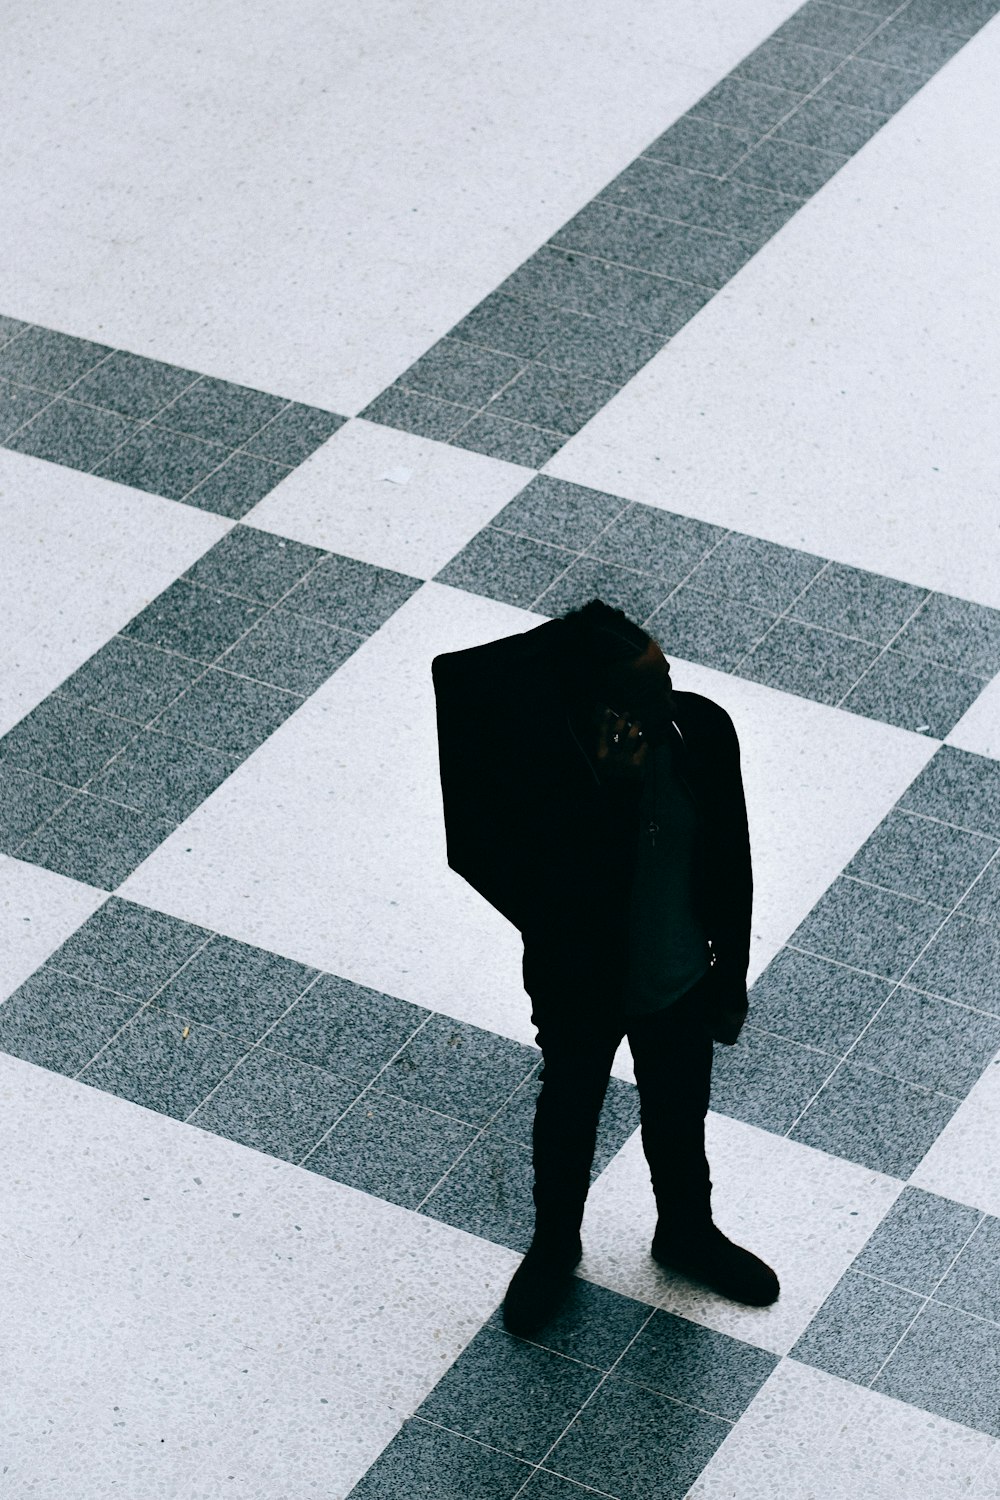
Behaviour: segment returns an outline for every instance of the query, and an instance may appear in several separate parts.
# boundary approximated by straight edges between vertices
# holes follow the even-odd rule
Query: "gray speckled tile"
[[[480,1136],[421,1205],[421,1211],[429,1217],[523,1253],[528,1249],[534,1231],[535,1213],[532,1192],[534,1176],[530,1150],[487,1133]]]
[[[927,590],[898,580],[830,561],[806,588],[789,611],[790,617],[882,645],[886,644],[901,628],[927,596]]]
[[[722,181],[702,177],[694,193],[692,203],[684,216],[686,220],[733,236],[751,248],[762,247],[801,206],[799,199],[772,191],[756,183],[752,184],[729,178]]]
[[[1000,669],[1000,611],[964,599],[932,592],[904,627],[892,645],[902,653],[936,661],[943,665],[985,678],[994,676]]]
[[[72,392],[74,398],[141,420],[151,419],[169,402],[200,378],[195,372],[123,351],[117,350],[74,384]]]
[[[45,699],[0,739],[0,754],[9,764],[73,787],[79,787],[104,766],[136,733],[135,725],[97,713],[53,694]]]
[[[23,321],[0,314],[0,347],[32,326]]]
[[[839,1056],[856,1040],[876,1010],[884,1003],[892,990],[892,982],[786,947],[779,952],[749,990],[749,1021],[756,1027]]]
[[[115,996],[78,978],[43,968],[32,975],[0,1005],[0,1050],[18,1058],[73,1077],[136,1010],[138,1002]]]
[[[888,115],[894,114],[922,85],[924,80],[917,74],[879,63],[850,58],[824,84],[820,97],[837,100],[846,104]]]
[[[981,872],[1000,846],[995,838],[959,830],[921,815],[897,809],[892,809],[841,873],[946,907],[952,907]]]
[[[746,131],[737,131],[709,120],[684,115],[644,149],[642,154],[652,159],[664,161],[720,178],[747,151]]]
[[[125,441],[134,430],[135,423],[122,416],[64,398],[51,402],[7,440],[6,446],[13,450],[86,472],[92,470],[119,444]]]
[[[789,1352],[790,1357],[860,1385],[866,1385],[873,1379],[923,1305],[923,1299],[911,1292],[874,1280],[851,1270],[839,1281]]]
[[[0,761],[0,851],[11,855],[27,836],[73,795],[72,789],[55,782]]]
[[[228,452],[223,446],[150,425],[138,429],[132,437],[94,469],[95,473],[129,486],[177,500],[187,495],[196,484],[225,460]]]
[[[537,363],[530,365],[491,401],[486,415],[528,423],[545,430],[567,435],[573,435],[618,392],[614,385],[576,372],[568,372]]]
[[[996,928],[953,913],[907,975],[908,983],[916,988],[927,990],[994,1015],[1000,1015],[1000,935]]]
[[[523,357],[508,355],[445,337],[407,369],[400,379],[400,384],[410,390],[473,409],[481,407],[523,370],[526,362]]]
[[[667,339],[688,321],[713,295],[708,288],[683,283],[555,248],[543,247],[503,283],[504,292],[532,301],[537,299],[580,314],[592,314],[653,331]]]
[[[54,399],[50,393],[0,379],[0,443],[5,441]]]
[[[232,448],[247,440],[280,413],[288,404],[286,399],[212,377],[202,376],[158,414],[159,425]]]
[[[1000,837],[1000,764],[995,759],[946,745],[938,750],[902,795],[898,807],[923,813],[959,827]]]
[[[365,987],[336,975],[324,973],[298,1000],[267,1036],[266,1046],[328,1069],[368,1082],[409,1039],[430,1013],[422,1007]]]
[[[37,326],[26,326],[16,338],[6,343],[0,351],[0,375],[54,393],[63,391],[112,352],[110,347]]]
[[[318,563],[328,555],[324,550],[281,537],[245,524],[235,525],[183,575],[184,579],[202,586],[262,604],[275,604]]]
[[[825,50],[770,38],[750,53],[729,75],[738,80],[747,80],[782,88],[803,94],[809,93],[838,67],[842,58]]]
[[[715,1112],[778,1134],[785,1134],[837,1066],[837,1057],[828,1052],[807,1048],[796,1042],[770,1034],[748,1021],[742,1032],[737,1046],[715,1049],[710,1106]]]
[[[850,1055],[851,1060],[913,1083],[963,1098],[971,1089],[1000,1048],[1000,1016],[989,1016],[932,996],[923,995],[904,986],[894,991]]]
[[[970,917],[983,922],[993,922],[1000,907],[1000,860],[994,859],[959,903],[957,909],[958,915]]]
[[[830,886],[789,939],[789,945],[857,967],[889,979],[899,979],[947,916],[943,909],[840,876]],[[911,984],[918,983],[913,974],[906,975]]]
[[[995,1437],[1000,1437],[1000,1407],[995,1396],[1000,1386],[1000,1327],[930,1301],[871,1388]]]
[[[175,823],[80,791],[22,844],[18,852],[19,858],[73,879],[107,890],[114,890],[174,829]]]
[[[906,69],[919,74],[923,79],[930,79],[965,43],[967,38],[938,26],[924,26],[917,24],[906,11],[894,17],[873,37],[857,50],[861,60],[887,64]],[[947,26],[946,12],[941,18]]]
[[[640,155],[627,165],[592,201],[604,204],[615,204],[669,220],[684,222],[696,202],[699,187],[714,180],[685,167]]]
[[[854,1261],[852,1269],[865,1272],[924,1296],[931,1295],[958,1255],[982,1217],[978,1210],[907,1184]]]
[[[565,548],[553,546],[486,526],[434,576],[437,582],[468,590],[473,593],[525,608],[540,596],[558,574],[562,573],[573,561],[575,553]]]
[[[292,1058],[257,1047],[230,1072],[190,1117],[190,1123],[286,1161],[299,1161],[357,1096],[358,1086],[353,1080],[342,1078]]]
[[[234,519],[241,518],[291,472],[291,468],[242,452],[235,452],[213,472],[182,497],[185,503]]]
[[[96,795],[178,823],[184,820],[241,762],[241,757],[172,738],[152,730],[140,734],[126,746],[92,782],[89,789]]]
[[[775,31],[774,36],[782,41],[821,48],[846,56],[854,51],[880,24],[877,19],[859,10],[846,9],[836,4],[828,4],[821,0],[808,0]]]
[[[591,1488],[580,1485],[552,1473],[543,1467],[538,1467],[523,1489],[518,1491],[517,1500],[585,1500],[586,1496],[595,1494]]]
[[[612,1376],[608,1377],[546,1459],[546,1468],[623,1500],[648,1500],[654,1495],[663,1500],[681,1500],[731,1430],[733,1424]]]
[[[608,202],[593,202],[587,205],[554,236],[551,243],[625,265],[714,288],[721,288],[749,258],[748,250],[737,241],[690,224],[679,223],[635,212],[624,206]]]
[[[527,360],[541,354],[569,324],[568,316],[553,309],[542,309],[501,293],[494,293],[487,297],[451,330],[449,337]]]
[[[542,474],[534,477],[490,522],[491,526],[574,551],[586,546],[627,508],[628,503],[618,497]]]
[[[308,1169],[408,1209],[416,1209],[476,1135],[475,1127],[376,1088],[369,1088],[353,1104],[303,1163]]]
[[[715,123],[734,129],[750,139],[757,139],[772,128],[800,102],[800,96],[795,92],[730,76],[722,79],[687,112],[690,118],[711,120]]]
[[[719,537],[718,543],[693,574],[691,581],[698,588],[753,604],[761,608],[780,612],[789,606],[824,566],[824,558],[737,532]]]
[[[200,663],[123,636],[115,636],[58,687],[59,696],[114,716],[143,724],[181,692],[201,670]]]
[[[991,1216],[985,1216],[961,1251],[956,1262],[949,1270],[935,1296],[939,1301],[1000,1325],[1000,1220]]]
[[[617,388],[621,387],[663,347],[663,338],[658,334],[593,316],[563,313],[564,330],[552,340],[538,357],[538,363],[566,371],[572,375],[610,382]]]
[[[789,1138],[868,1168],[904,1179],[909,1177],[959,1106],[959,1100],[855,1066],[850,1061],[841,1064],[800,1120],[788,1133]]]
[[[733,177],[737,180],[760,184],[768,189],[805,200],[813,195],[850,159],[846,154],[819,150],[787,140],[771,137],[759,143],[733,170]]]
[[[605,1371],[610,1369],[630,1342],[653,1314],[649,1305],[579,1277],[574,1277],[567,1298],[553,1318],[534,1334],[532,1342]],[[487,1326],[502,1329],[502,1305],[490,1317]]]
[[[292,402],[256,434],[240,444],[244,450],[254,455],[283,465],[294,466],[302,462],[344,425],[347,418],[321,409]]]
[[[191,1026],[187,1036],[183,1037],[184,1023],[176,1016],[143,1009],[80,1074],[81,1081],[176,1119],[185,1119],[230,1070],[246,1050],[241,1044],[205,1026]]]
[[[284,597],[283,606],[291,612],[345,627],[365,636],[369,635],[387,620],[419,587],[423,580],[337,554],[330,554]]]
[[[837,704],[876,657],[879,648],[825,630],[820,627],[803,625],[785,617],[778,619],[764,637],[738,663],[738,674],[754,681],[830,705]]]
[[[268,1027],[292,1005],[319,973],[315,969],[254,946],[217,935],[158,993],[153,1005],[245,1041],[247,1045],[259,1039]]]
[[[446,442],[468,420],[469,408],[440,400],[429,395],[414,392],[393,384],[359,413],[362,418],[400,430]]]
[[[905,20],[912,25],[925,25],[953,32],[967,38],[971,37],[997,13],[996,0],[912,0],[905,13]]]
[[[846,696],[840,706],[858,714],[943,739],[986,686],[986,679],[949,667],[906,655],[890,647],[878,658]]]
[[[723,1333],[692,1322],[686,1318],[658,1309],[627,1349],[615,1369],[616,1376],[736,1422],[778,1363],[777,1356]]]
[[[146,1000],[163,984],[212,936],[208,930],[113,896],[52,954],[49,962],[54,967],[137,1000]]]
[[[248,630],[263,610],[260,605],[206,588],[196,587],[182,579],[177,579],[122,628],[122,637],[180,654],[206,664],[213,661],[230,645]]]
[[[776,140],[793,142],[845,156],[849,156],[859,150],[883,125],[888,117],[817,96],[802,103],[799,108],[779,125],[773,134]]]
[[[440,1500],[510,1500],[532,1471],[527,1464],[439,1427],[412,1418],[404,1422],[400,1430],[350,1492],[349,1500],[398,1500],[404,1495],[414,1497],[433,1496]]]
[[[565,441],[566,435],[501,416],[489,409],[472,416],[456,433],[452,441],[455,446],[530,468],[538,468],[556,453]]]
[[[662,604],[646,622],[646,627],[658,641],[668,658],[672,654],[723,671],[730,671],[764,635],[776,618],[774,614],[746,603],[715,594],[709,594],[685,584]]]
[[[587,547],[587,555],[628,567],[654,573],[672,588],[694,569],[705,565],[701,562],[725,536],[724,528],[649,506],[633,503]]]
[[[478,1126],[483,1126],[539,1062],[537,1049],[443,1015],[433,1014],[396,1057],[392,1059],[379,1080],[379,1086],[404,1098]]]
[[[602,1378],[598,1370],[488,1326],[480,1329],[416,1411],[420,1416],[529,1461],[539,1461],[579,1411]]]
[[[232,754],[248,756],[304,701],[300,696],[210,667],[200,678],[153,721],[153,728],[165,734]]]
[[[551,617],[581,606],[591,598],[598,597],[613,608],[620,608],[631,619],[642,622],[656,610],[669,591],[670,584],[655,574],[639,572],[585,555],[579,558],[532,603],[531,609]]]
[[[220,658],[218,665],[226,670],[304,695],[312,694],[361,644],[364,637],[318,620],[291,614],[278,608],[271,611],[249,631],[246,636]]]

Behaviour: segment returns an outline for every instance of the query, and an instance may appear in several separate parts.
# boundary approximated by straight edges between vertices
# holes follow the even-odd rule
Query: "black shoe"
[[[763,1306],[773,1303],[779,1295],[780,1285],[775,1272],[760,1258],[729,1240],[714,1224],[693,1231],[680,1228],[667,1231],[658,1227],[651,1246],[651,1254],[658,1263],[702,1283],[732,1300],[750,1305]]]
[[[573,1270],[582,1257],[582,1245],[579,1234],[561,1242],[542,1238],[536,1234],[509,1285],[503,1305],[503,1323],[508,1332],[524,1337],[529,1337],[551,1319],[559,1309],[570,1288]]]

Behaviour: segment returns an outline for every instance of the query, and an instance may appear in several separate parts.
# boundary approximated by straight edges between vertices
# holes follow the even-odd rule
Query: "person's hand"
[[[596,757],[599,775],[609,780],[624,780],[635,779],[642,776],[649,748],[649,741],[643,736],[641,723],[614,714],[612,709],[606,708],[598,712]]]

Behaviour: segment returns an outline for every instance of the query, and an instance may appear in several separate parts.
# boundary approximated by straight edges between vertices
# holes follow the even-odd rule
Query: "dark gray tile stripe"
[[[773,235],[1000,7],[1000,0],[907,0],[907,4],[873,3],[865,9],[810,0],[677,121],[477,307],[361,412],[369,420],[540,469]]]
[[[13,319],[0,318],[0,445],[237,519],[243,515],[347,420],[339,415]]]
[[[598,595],[644,625],[669,654],[942,740],[1000,668],[1000,611],[637,502],[539,474],[435,575],[437,581],[553,617]]]

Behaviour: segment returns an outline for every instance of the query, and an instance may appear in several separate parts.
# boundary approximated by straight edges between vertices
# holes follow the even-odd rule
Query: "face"
[[[609,696],[609,706],[638,723],[650,741],[655,745],[663,741],[672,718],[672,683],[668,664],[658,644],[652,640],[646,651],[632,662],[617,670],[609,681],[609,693],[613,689],[620,702]]]

